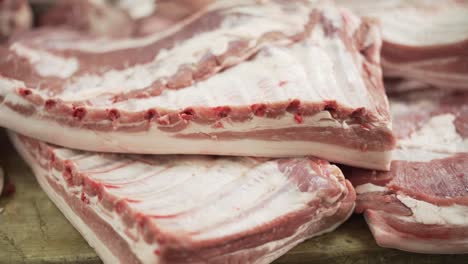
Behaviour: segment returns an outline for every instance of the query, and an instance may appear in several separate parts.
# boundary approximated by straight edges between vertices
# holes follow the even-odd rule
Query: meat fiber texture
[[[0,3],[0,43],[7,41],[10,36],[14,34],[28,30],[32,25],[32,13],[29,5],[27,0],[2,0]]]
[[[136,39],[114,40],[97,39],[66,31],[44,29],[26,35],[0,52],[0,124],[23,134],[66,147],[95,151],[149,154],[209,154],[277,157],[311,155],[336,162],[373,169],[389,169],[391,151],[395,144],[387,101],[382,82],[379,55],[381,42],[378,27],[368,20],[361,20],[350,13],[327,3],[319,5],[306,1],[276,1],[263,4],[253,0],[219,1],[163,32]]]
[[[237,157],[153,155],[149,156],[105,154],[77,151],[55,146],[19,135],[10,134],[16,148],[31,167],[42,188],[106,263],[269,263],[305,239],[332,231],[349,217],[354,209],[355,194],[353,188],[337,167],[325,161],[312,158],[273,159]]]
[[[468,1],[464,0],[435,1],[429,0],[401,0],[385,1],[363,0],[338,0],[339,3],[350,8],[360,15],[377,19],[381,22],[383,38],[382,59],[383,72],[385,77],[398,77],[422,82],[443,88],[468,89]]]
[[[468,253],[468,92],[449,93],[436,90],[411,93],[391,100],[391,108],[393,113],[395,132],[398,138],[397,148],[394,153],[390,172],[381,172],[359,169],[352,169],[346,174],[356,188],[357,196],[357,213],[363,212],[374,236],[379,245],[408,251],[424,253]]]

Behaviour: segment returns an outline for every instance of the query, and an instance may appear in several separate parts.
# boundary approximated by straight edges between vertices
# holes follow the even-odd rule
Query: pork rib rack
[[[163,32],[143,38],[119,40],[109,40],[86,37],[72,32],[46,29],[27,34],[0,52],[0,102],[0,124],[23,134],[66,147],[95,151],[164,154],[215,154],[278,157],[296,155],[312,155],[329,160],[367,168],[388,169],[394,143],[387,100],[382,83],[379,56],[381,42],[378,27],[370,21],[359,19],[347,11],[328,4],[319,5],[308,1],[272,1],[263,4],[253,0],[236,1],[219,1]]]
[[[151,156],[100,154],[72,150],[55,146],[22,136],[11,134],[15,147],[32,168],[42,188],[106,263],[269,263],[305,239],[333,230],[348,218],[354,209],[355,193],[350,183],[346,181],[338,168],[325,161],[305,158],[275,159],[235,157],[155,155]]]
[[[391,101],[395,130],[398,137],[398,143],[389,172],[378,172],[354,168],[348,176],[357,191],[357,212],[363,212],[375,238],[379,245],[408,251],[424,253],[468,253],[468,93],[460,93],[446,94],[435,91],[421,91]]]

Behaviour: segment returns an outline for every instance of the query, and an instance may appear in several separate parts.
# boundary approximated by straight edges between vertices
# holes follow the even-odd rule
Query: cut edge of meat
[[[105,132],[86,130],[81,131],[49,122],[46,130],[42,128],[43,123],[12,111],[0,105],[0,117],[10,121],[10,129],[25,135],[30,136],[47,142],[53,139],[51,143],[71,148],[102,152],[113,152],[147,154],[152,154],[156,148],[160,154],[219,154],[220,147],[231,151],[222,155],[239,156],[280,157],[293,156],[319,156],[324,159],[334,162],[372,169],[385,170],[389,169],[392,155],[392,151],[362,151],[333,144],[329,144],[313,141],[272,141],[256,139],[233,139],[223,140],[206,136],[205,139],[177,138],[159,130],[153,130],[148,141],[145,135],[140,141],[136,139],[134,135],[123,132]],[[78,140],[70,141],[70,137]],[[100,142],[97,146],[95,142]],[[28,126],[24,126],[27,122]]]
[[[364,216],[373,235],[378,245],[382,247],[391,248],[417,253],[432,254],[462,254],[467,253],[468,239],[456,239],[455,241],[446,239],[433,239],[426,237],[423,238],[409,234],[400,232],[388,224],[385,219],[385,215],[388,217],[397,219],[397,218],[384,212],[371,210],[366,210]],[[430,226],[425,228],[424,230],[430,234],[431,230]],[[468,227],[464,227],[464,232],[468,232]],[[423,223],[418,225],[423,228],[425,227]],[[460,246],[465,244],[465,247]]]
[[[346,125],[350,131],[343,131],[341,138],[336,135],[327,142],[320,142],[318,138],[310,138],[313,133],[319,134],[324,132],[314,132],[314,129],[321,129],[321,122],[334,122],[333,126],[343,126],[338,120],[332,121],[330,112],[324,111],[312,116],[300,116],[300,121],[293,121],[285,133],[290,137],[287,143],[284,138],[274,140],[287,118],[295,119],[296,115],[288,113],[282,118],[273,118],[253,117],[264,123],[265,129],[254,130],[244,133],[253,133],[254,136],[226,130],[221,120],[217,123],[221,128],[212,128],[211,133],[196,130],[198,126],[194,125],[191,129],[195,133],[185,134],[180,132],[176,133],[155,127],[157,123],[151,119],[139,125],[145,127],[152,126],[146,131],[127,131],[80,129],[44,119],[33,113],[29,113],[29,106],[20,107],[25,114],[14,111],[4,103],[0,105],[0,118],[11,129],[22,134],[55,144],[72,148],[92,151],[149,154],[201,154],[275,157],[298,156],[311,155],[339,163],[371,169],[388,170],[390,166],[391,155],[395,140],[390,128],[382,127],[377,124],[372,124],[374,132],[369,134],[367,128],[351,131],[356,125]],[[298,137],[302,134],[308,134],[309,139],[305,140],[294,138],[293,133]],[[14,96],[0,96],[0,103],[7,99],[15,101]],[[366,141],[372,137],[374,143],[383,141],[382,145],[371,145]],[[352,135],[355,139],[345,144],[345,137]],[[276,129],[267,129],[275,124],[280,126]],[[236,125],[230,121],[223,121],[231,126]],[[224,137],[225,133],[234,135],[230,137]],[[48,130],[42,129],[46,123]],[[230,150],[221,153],[220,149]],[[182,124],[188,124],[183,119]],[[366,136],[360,135],[361,131]]]

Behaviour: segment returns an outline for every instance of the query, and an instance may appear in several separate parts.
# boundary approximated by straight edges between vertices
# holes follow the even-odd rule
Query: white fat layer
[[[417,131],[410,135],[408,139],[399,140],[398,145],[398,149],[394,151],[393,159],[396,160],[419,161],[429,161],[438,158],[442,158],[451,156],[455,153],[468,151],[468,139],[463,139],[457,132],[454,122],[456,117],[452,114],[440,114],[432,117]]]
[[[448,206],[444,206],[436,205],[423,201],[412,198],[403,194],[397,194],[397,198],[405,205],[410,208],[413,214],[410,216],[399,216],[406,221],[421,223],[427,225],[443,225],[466,226],[468,223],[468,206],[458,205],[456,204]]]
[[[379,186],[371,183],[364,183],[366,184],[359,185],[355,187],[355,190],[357,194],[360,194],[372,192],[384,192],[389,190],[387,188],[383,186]]]
[[[0,125],[25,135],[56,144],[76,149],[95,151],[129,153],[154,154],[215,154],[249,156],[277,157],[310,155],[344,164],[372,169],[389,170],[391,151],[385,151],[380,152],[368,151],[364,152],[339,146],[312,141],[257,140],[253,139],[227,140],[223,141],[216,138],[196,139],[177,138],[171,133],[162,132],[154,127],[148,131],[134,133],[110,131],[104,132],[67,127],[52,121],[47,121],[36,116],[26,116],[13,111],[7,106],[0,104]],[[4,101],[25,106],[30,104],[18,96],[14,90],[25,85],[21,82],[0,78],[0,96],[5,97]],[[349,128],[345,121],[341,125],[335,120],[329,119],[329,113],[323,112],[313,116],[304,118],[304,124],[313,127],[318,127],[326,124],[327,126],[340,125],[344,128]],[[257,127],[267,128],[268,124],[255,118],[254,122],[243,129],[253,129]],[[287,120],[279,118],[273,125],[286,126]],[[194,125],[188,128],[195,132],[200,132],[201,128]],[[226,122],[222,124],[234,129],[235,125]],[[79,141],[70,139],[79,138]]]
[[[25,135],[56,144],[76,149],[105,152],[152,154],[156,153],[161,154],[218,154],[238,156],[282,157],[289,156],[304,156],[311,155],[335,162],[363,168],[386,170],[390,169],[391,151],[383,151],[379,152],[371,151],[361,151],[340,146],[312,141],[278,141],[249,139],[229,140],[224,141],[211,138],[203,139],[192,139],[176,138],[170,133],[166,133],[159,130],[150,130],[150,132],[140,132],[136,133],[110,131],[104,132],[72,128],[55,123],[24,116],[13,111],[7,107],[0,105],[0,125]],[[79,140],[69,140],[73,138],[79,138]]]
[[[361,16],[373,17],[379,19],[382,25],[383,40],[394,43],[411,46],[426,46],[451,44],[468,39],[468,5],[459,1],[454,1],[450,0],[446,1],[420,0],[415,1],[399,0],[376,1],[372,0],[357,1],[340,0],[337,2],[350,8]],[[430,17],[430,23],[427,22]]]
[[[156,10],[156,1],[154,0],[118,0],[116,4],[120,8],[127,11],[130,15],[131,17],[135,19],[139,19],[150,15]]]
[[[225,19],[219,29],[198,34],[193,37],[180,42],[170,49],[160,51],[156,54],[147,54],[154,57],[152,61],[146,64],[137,65],[120,70],[112,70],[99,74],[89,74],[75,78],[65,86],[65,91],[61,96],[66,100],[74,98],[78,95],[82,98],[92,98],[99,94],[108,92],[117,93],[135,89],[141,89],[150,85],[155,81],[164,77],[173,76],[178,70],[181,65],[189,65],[196,64],[206,55],[207,47],[214,56],[221,55],[227,51],[229,43],[240,39],[248,41],[250,47],[255,46],[258,38],[268,32],[287,32],[291,34],[301,31],[308,18],[308,8],[296,8],[299,13],[294,16],[286,16],[280,5],[273,4],[271,5],[261,5],[255,8],[246,9],[242,6],[225,11],[226,15],[240,13],[248,16],[235,16]]]
[[[79,68],[79,61],[75,58],[66,58],[59,56],[54,55],[48,52],[29,48],[19,43],[14,43],[10,48],[19,56],[27,59],[30,63],[41,76],[46,77],[50,77],[67,78],[72,76]]]

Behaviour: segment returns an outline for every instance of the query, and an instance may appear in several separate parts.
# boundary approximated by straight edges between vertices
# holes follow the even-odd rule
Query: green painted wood
[[[0,263],[61,263],[95,264],[101,262],[93,250],[41,190],[30,170],[13,149],[4,133],[0,131],[0,162],[4,167],[9,177],[16,184],[17,191],[14,196],[0,199],[0,207],[3,211],[0,215]],[[334,232],[307,241],[298,246],[277,261],[277,263],[345,263],[380,263],[384,264],[407,263],[424,263],[428,264],[445,263],[468,263],[468,255],[426,255],[406,253],[400,251],[380,248],[375,243],[364,221],[361,216],[356,215]]]

